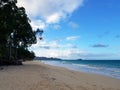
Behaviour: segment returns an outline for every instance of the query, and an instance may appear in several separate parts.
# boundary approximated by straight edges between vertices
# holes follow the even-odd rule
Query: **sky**
[[[39,28],[45,31],[44,32],[42,36],[44,40],[39,40],[39,37],[37,37],[37,44],[31,45],[33,46],[28,49],[35,52],[36,56],[55,57],[65,59],[80,59],[78,58],[87,59],[104,59],[102,60],[109,59],[120,59],[120,7],[120,0],[36,0],[18,0],[18,6],[22,6],[26,8],[26,12],[31,21],[31,25],[34,31],[38,28]]]

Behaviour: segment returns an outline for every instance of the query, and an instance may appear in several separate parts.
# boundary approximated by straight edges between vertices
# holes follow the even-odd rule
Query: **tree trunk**
[[[11,43],[10,41],[8,48],[8,59],[10,62],[11,58]]]
[[[17,55],[17,48],[15,46],[15,60],[17,61],[18,60]]]

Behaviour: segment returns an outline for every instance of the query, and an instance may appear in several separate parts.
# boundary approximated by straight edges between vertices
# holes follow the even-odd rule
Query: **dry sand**
[[[80,72],[78,72],[70,70],[63,68],[47,65],[44,64],[39,62],[40,63],[33,61],[29,62],[25,62],[24,65],[20,66],[14,66],[2,67],[5,69],[1,69],[0,72],[0,90],[120,90],[120,80],[109,77],[99,75],[91,74]]]

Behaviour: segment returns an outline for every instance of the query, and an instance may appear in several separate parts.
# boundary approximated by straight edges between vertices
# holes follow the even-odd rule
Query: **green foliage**
[[[17,0],[0,0],[0,42],[3,42],[1,43],[0,44],[0,60],[5,60],[3,59],[10,60],[15,60],[23,58],[23,59],[27,59],[27,58],[31,59],[35,57],[35,54],[34,53],[29,51],[27,48],[33,44],[37,42],[36,39],[35,33],[32,30],[32,28],[30,24],[29,25],[30,21],[29,18],[28,18],[25,10],[24,7],[18,7],[16,6]]]
[[[29,50],[22,47],[18,49],[18,57],[21,59],[26,60],[30,60],[34,59],[35,55],[34,52],[31,51],[31,53]]]

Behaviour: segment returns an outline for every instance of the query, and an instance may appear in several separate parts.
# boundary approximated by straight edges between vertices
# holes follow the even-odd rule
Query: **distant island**
[[[75,59],[78,60],[84,60],[82,59]]]
[[[63,60],[59,58],[49,57],[35,57],[34,60]]]
[[[35,57],[34,60],[67,60],[69,59],[64,59],[52,57]],[[81,59],[72,59],[75,60],[83,60]]]

